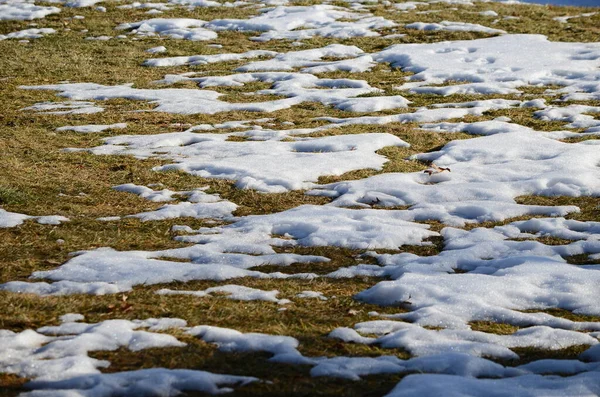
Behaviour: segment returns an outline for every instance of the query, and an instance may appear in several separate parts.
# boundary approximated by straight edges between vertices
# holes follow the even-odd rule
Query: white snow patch
[[[557,93],[567,94],[564,99],[583,100],[600,98],[600,90],[598,82],[600,59],[600,43],[573,43],[551,42],[543,35],[503,35],[497,37],[475,40],[444,42],[429,44],[397,44],[371,56],[378,62],[387,62],[406,71],[416,73],[408,78],[410,82],[398,88],[418,93],[433,93],[442,95],[459,94],[510,94],[519,93],[518,88],[529,85],[555,85],[564,86]],[[431,86],[457,80],[466,83],[447,86]]]
[[[30,219],[35,220],[38,224],[58,225],[64,222],[68,222],[70,219],[63,216],[56,215],[46,216],[32,216],[19,213],[10,212],[0,208],[0,228],[9,228],[21,225],[25,221]]]
[[[502,30],[490,28],[479,24],[476,24],[461,22],[441,21],[440,23],[430,23],[416,22],[405,25],[405,28],[428,31],[437,31],[442,30],[442,31],[465,32],[479,32],[493,34],[506,34],[506,32]]]
[[[437,330],[431,330],[409,323],[381,320],[356,324],[355,328],[361,333],[378,334],[386,334],[377,338],[370,338],[350,337],[340,333],[340,329],[333,331],[330,337],[340,338],[345,341],[350,341],[357,343],[377,344],[384,348],[401,348],[416,356],[427,356],[454,353],[461,353],[476,356],[484,356],[508,359],[515,359],[519,357],[509,348],[528,347],[556,350],[581,344],[594,345],[598,343],[597,339],[579,332],[566,330],[559,330],[544,326],[538,326],[526,328],[509,335],[498,335],[476,331],[447,329]]]
[[[561,23],[568,23],[569,20],[572,19],[576,18],[589,17],[593,16],[597,14],[596,12],[592,12],[588,13],[584,13],[576,15],[558,17],[554,17],[553,20],[554,20]]]
[[[272,141],[254,141],[236,142],[227,140],[231,134],[195,133],[192,129],[183,132],[152,135],[120,136],[105,139],[106,144],[98,147],[84,150],[101,155],[132,155],[138,158],[150,158],[155,157],[174,160],[174,163],[154,168],[161,171],[178,170],[206,178],[228,179],[235,180],[238,188],[253,189],[265,192],[281,192],[312,187],[321,175],[339,175],[352,170],[368,168],[379,170],[388,159],[374,152],[386,146],[408,146],[405,142],[390,134],[360,134],[323,137],[292,142]]]
[[[216,33],[202,27],[207,23],[205,21],[194,19],[179,18],[165,19],[156,18],[132,23],[125,23],[117,26],[116,30],[130,30],[135,34],[143,37],[159,35],[169,37],[175,39],[182,39],[194,41],[203,41],[216,39],[218,37]]]
[[[153,47],[145,51],[152,54],[162,53],[167,51],[166,47],[164,46],[156,46],[158,47]]]
[[[0,21],[21,20],[30,20],[42,18],[50,14],[58,13],[62,10],[56,7],[46,7],[28,3],[15,1],[0,4]]]
[[[317,36],[343,38],[369,36],[376,36],[380,35],[372,30],[396,26],[394,22],[385,19],[381,17],[374,17],[370,14],[359,14],[344,8],[327,5],[314,5],[312,6],[295,6],[291,7],[283,6],[266,9],[258,16],[243,20],[237,19],[223,19],[211,21],[206,27],[216,30],[257,31],[266,33],[252,39],[259,41],[268,41],[274,39],[283,39],[298,40]],[[353,22],[339,22],[338,19],[349,19]]]
[[[103,125],[91,125],[69,126],[65,126],[57,128],[56,131],[73,131],[81,133],[96,133],[111,129],[123,129],[127,127],[127,123],[115,123],[117,124]]]
[[[91,102],[75,101],[67,101],[63,102],[47,102],[37,103],[29,107],[20,110],[28,110],[37,111],[38,113],[63,115],[70,114],[91,114],[101,112],[105,109],[101,107],[95,106],[95,104]]]
[[[109,397],[119,394],[132,396],[139,395],[150,395],[159,391],[165,395],[172,396],[179,395],[186,391],[196,391],[213,395],[233,392],[232,386],[241,386],[258,381],[258,378],[229,375],[216,374],[204,371],[179,369],[150,368],[142,370],[86,375],[58,381],[35,381],[28,383],[28,387],[36,390],[22,395],[29,397],[62,396],[66,390],[82,397]]]
[[[596,372],[590,372],[570,377],[563,377],[532,375],[527,375],[501,379],[481,379],[448,375],[428,374],[410,375],[404,378],[386,397],[430,397],[446,395],[450,392],[458,396],[471,397],[489,395],[492,389],[495,397],[511,397],[523,394],[525,390],[531,396],[563,396],[567,395],[580,396],[592,396],[600,394],[600,378]]]
[[[230,284],[221,286],[208,288],[204,290],[194,291],[163,289],[157,291],[156,293],[162,295],[189,295],[197,297],[211,297],[211,294],[225,294],[226,299],[245,301],[261,301],[274,302],[280,304],[284,304],[290,301],[286,299],[278,299],[277,296],[280,292],[276,290],[266,291],[239,285]]]
[[[112,283],[100,282],[83,282],[61,281],[53,283],[39,282],[32,283],[19,281],[11,281],[4,284],[0,284],[0,290],[8,291],[18,293],[23,293],[34,294],[42,296],[53,296],[79,294],[99,295],[114,294],[130,290],[130,287],[117,285]]]
[[[308,193],[336,197],[334,205],[345,206],[358,205],[366,207],[375,202],[388,206],[410,205],[414,220],[436,219],[451,225],[462,225],[466,222],[499,221],[507,218],[529,214],[544,214],[558,216],[577,211],[577,207],[537,206],[516,205],[513,198],[523,195],[537,195],[550,196],[563,195],[576,197],[600,195],[600,181],[597,176],[600,152],[596,149],[600,141],[592,140],[574,144],[560,142],[533,131],[519,129],[515,131],[464,140],[451,142],[439,151],[416,155],[415,159],[434,163],[441,167],[450,168],[451,172],[434,173],[430,176],[422,173],[391,173],[373,176],[363,180],[343,182],[323,186]]]
[[[0,35],[0,40],[11,39],[35,39],[43,37],[45,35],[57,33],[54,29],[50,28],[31,28],[15,32],[12,32],[5,35]]]
[[[107,367],[110,363],[106,361],[94,359],[88,356],[89,351],[113,351],[123,347],[133,351],[156,347],[179,346],[186,345],[170,335],[136,330],[147,325],[123,320],[108,320],[93,324],[71,322],[67,320],[80,320],[80,317],[69,316],[63,319],[63,324],[56,326],[42,327],[36,331],[28,330],[17,333],[6,330],[0,330],[0,370],[5,373],[12,373],[25,378],[31,378],[38,382],[68,381],[74,377],[99,374],[98,368]],[[31,388],[45,388],[38,384],[30,383]]]
[[[380,97],[370,107],[369,102],[370,98],[354,98],[360,95],[381,91],[362,80],[340,79],[320,79],[310,74],[273,72],[271,73],[250,73],[227,76],[217,76],[194,78],[178,75],[168,75],[161,82],[172,83],[180,81],[198,81],[202,87],[217,86],[242,86],[246,83],[261,81],[272,83],[272,88],[258,91],[257,95],[279,95],[287,98],[262,102],[232,103],[219,100],[220,93],[209,90],[185,89],[135,89],[129,84],[117,86],[106,86],[90,83],[80,83],[39,86],[22,86],[19,88],[62,91],[59,95],[77,100],[90,99],[103,100],[121,98],[150,101],[159,104],[153,111],[181,114],[211,114],[228,111],[236,111],[271,112],[292,107],[307,101],[318,102],[350,111],[380,110],[402,107],[407,107],[408,101],[400,96]],[[51,110],[60,105],[44,103],[28,108],[32,110]],[[84,102],[68,103],[64,106],[75,106],[84,107]],[[75,109],[70,113],[85,113],[89,109]]]
[[[324,296],[322,292],[314,291],[306,290],[308,291],[303,291],[294,297],[304,299],[309,298],[316,299],[324,301],[328,300],[328,298]]]
[[[199,65],[224,62],[231,61],[235,61],[245,59],[261,57],[270,57],[275,56],[278,52],[263,50],[253,50],[242,53],[231,53],[208,55],[202,55],[184,56],[164,58],[149,59],[144,62],[144,66],[165,67],[187,65]]]
[[[48,1],[46,2],[59,4],[68,7],[76,8],[89,7],[93,6],[98,3],[103,1],[105,0],[45,0]]]

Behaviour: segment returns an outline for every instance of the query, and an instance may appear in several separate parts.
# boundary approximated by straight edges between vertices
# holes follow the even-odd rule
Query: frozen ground
[[[45,2],[0,0],[0,47],[7,55],[0,63],[6,75],[0,76],[4,173],[0,175],[0,295],[6,302],[0,321],[0,388],[20,396],[90,396],[207,394],[284,395],[294,394],[420,396],[600,396],[600,44],[597,39],[598,9],[545,8],[506,1],[432,0],[413,2],[341,1],[333,2],[172,0],[162,3],[57,0]]]

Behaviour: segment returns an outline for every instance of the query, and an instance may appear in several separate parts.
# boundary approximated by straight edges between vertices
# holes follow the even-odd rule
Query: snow
[[[430,123],[421,125],[421,128],[431,131],[442,132],[463,132],[475,135],[491,135],[511,132],[536,133],[536,131],[531,128],[520,125],[499,120],[491,120],[472,123],[449,123],[447,122],[435,124]],[[549,138],[556,139],[562,139],[580,137],[591,135],[599,135],[600,131],[596,132],[592,131],[588,133],[578,133],[566,131],[551,131],[547,132],[537,132],[537,135],[542,135]],[[534,113],[536,115],[543,111],[539,111]]]
[[[217,31],[223,30],[250,31],[266,32],[253,39],[261,42],[276,39],[285,39],[298,40],[318,36],[340,38],[371,36],[379,36],[374,30],[396,26],[394,22],[385,19],[381,17],[374,17],[370,14],[361,14],[350,11],[344,8],[327,5],[315,5],[311,6],[281,6],[273,8],[268,8],[258,16],[243,20],[237,19],[219,19],[211,21],[206,27]],[[349,19],[353,22],[340,22],[339,19]]]
[[[270,73],[253,73],[195,78],[178,75],[167,75],[163,83],[173,83],[183,81],[198,81],[202,87],[219,86],[239,86],[258,81],[272,83],[274,88],[258,91],[259,95],[278,95],[286,98],[262,102],[232,103],[219,100],[220,95],[217,91],[190,89],[142,89],[132,88],[130,84],[115,86],[106,86],[90,83],[77,83],[40,86],[21,86],[25,89],[50,90],[62,91],[59,95],[80,101],[93,99],[102,100],[121,98],[148,101],[159,104],[153,111],[181,114],[212,114],[229,111],[271,112],[291,107],[306,102],[319,102],[349,111],[373,111],[406,107],[409,102],[401,96],[380,97],[379,101],[369,106],[369,98],[355,98],[356,96],[382,91],[372,87],[365,80],[339,79],[321,79],[308,73],[293,73],[274,72]],[[54,114],[79,113],[91,113],[97,110],[85,106],[90,102],[67,102],[64,106],[79,108]],[[63,105],[43,103],[25,109],[32,110],[48,110],[59,108]]]
[[[106,248],[80,252],[57,269],[32,273],[32,277],[77,283],[103,282],[111,284],[116,291],[122,291],[139,284],[148,285],[175,281],[208,280],[219,281],[244,277],[269,278],[286,278],[290,277],[315,278],[314,274],[301,273],[290,275],[279,273],[264,273],[248,269],[265,264],[285,266],[294,263],[327,262],[329,258],[291,254],[276,254],[271,246],[325,246],[330,245],[358,249],[395,248],[407,244],[414,245],[425,244],[422,240],[438,234],[429,230],[427,225],[417,224],[402,220],[401,211],[371,210],[354,210],[306,205],[277,214],[245,217],[227,226],[200,229],[193,234],[175,237],[179,241],[196,243],[190,247],[151,252],[147,251],[136,251],[120,252]],[[44,293],[49,289],[55,294],[66,294],[75,289],[71,283],[41,287],[7,283],[1,288]],[[156,258],[186,259],[191,262],[175,262]],[[101,284],[105,292],[110,291],[109,286]]]
[[[274,354],[270,361],[286,362],[291,358],[295,360],[302,359],[301,355],[296,348],[298,347],[299,343],[297,339],[286,336],[271,335],[258,333],[242,333],[232,329],[203,325],[193,327],[186,332],[189,334],[195,336],[207,342],[216,344],[221,351],[230,352],[265,351]]]
[[[94,41],[107,41],[112,39],[114,37],[112,36],[103,35],[101,36],[92,36],[84,38],[87,40]]]
[[[597,99],[600,91],[597,87],[598,69],[600,62],[600,46],[596,43],[572,43],[550,42],[545,36],[539,35],[508,35],[476,40],[443,42],[430,44],[398,44],[372,55],[376,62],[387,62],[408,72],[415,72],[409,78],[409,82],[398,88],[418,93],[431,93],[446,95],[461,93],[498,94],[519,93],[518,88],[527,85],[558,85],[564,87],[557,92],[565,94],[564,99]],[[431,87],[452,80],[464,81],[466,83],[437,87]]]
[[[95,106],[93,102],[75,101],[66,101],[62,102],[47,102],[37,103],[29,107],[20,110],[26,110],[37,111],[38,113],[59,115],[78,114],[90,114],[102,112],[105,110],[101,107]]]
[[[211,296],[211,294],[225,294],[227,299],[245,301],[261,301],[274,302],[280,304],[284,304],[289,302],[289,300],[276,298],[280,291],[274,290],[268,291],[237,285],[229,284],[223,286],[207,288],[208,289],[197,291],[192,291],[163,289],[159,290],[155,293],[162,295],[189,295],[202,298]]]
[[[32,29],[27,29],[9,33],[5,35],[0,35],[0,40],[13,39],[35,39],[43,37],[45,35],[57,33],[54,29],[50,28],[30,28]]]
[[[473,356],[481,356],[508,359],[518,359],[518,355],[508,348],[531,347],[542,349],[558,350],[572,346],[598,344],[597,339],[579,332],[556,329],[544,326],[538,326],[526,328],[509,335],[498,335],[468,330],[456,330],[452,329],[430,330],[417,325],[401,322],[396,322],[383,320],[356,324],[355,328],[361,333],[380,333],[383,327],[386,334],[377,338],[351,338],[343,334],[341,340],[357,343],[377,344],[384,348],[399,348],[407,351],[416,357],[458,353],[467,354]],[[339,331],[334,330],[330,337],[339,338]]]
[[[357,205],[364,207],[378,199],[381,205],[411,205],[412,220],[435,219],[448,224],[459,226],[469,222],[496,221],[527,214],[559,215],[578,210],[576,208],[558,207],[526,206],[515,204],[514,198],[523,195],[537,195],[550,196],[563,195],[576,197],[600,194],[600,181],[596,176],[599,157],[597,146],[599,141],[591,140],[574,144],[560,142],[533,131],[519,130],[449,143],[439,151],[415,155],[415,159],[434,163],[438,166],[450,168],[451,172],[438,173],[430,176],[422,173],[388,173],[361,180],[329,184],[310,192],[335,197],[334,203],[339,206]]]
[[[47,225],[58,225],[64,222],[68,222],[70,219],[63,216],[56,215],[46,216],[32,216],[19,213],[11,212],[5,210],[0,207],[0,228],[10,228],[21,225],[27,220],[31,219],[36,221],[37,223]]]
[[[206,178],[211,178],[235,180],[237,188],[258,190],[264,192],[278,193],[290,190],[311,188],[321,175],[339,175],[352,170],[368,168],[380,169],[387,160],[374,152],[386,146],[407,146],[405,142],[390,134],[362,134],[334,136],[286,142],[276,140],[235,142],[227,139],[234,134],[198,133],[192,129],[183,132],[159,134],[154,135],[120,136],[105,139],[105,145],[86,150],[97,155],[132,155],[138,158],[150,158],[155,157],[172,160],[174,163],[154,168],[160,171],[178,170]],[[222,213],[235,210],[232,204],[212,204]]]
[[[261,50],[252,50],[246,52],[237,54],[231,53],[208,55],[202,55],[186,56],[163,58],[149,59],[144,62],[144,66],[163,67],[189,65],[198,65],[231,61],[235,61],[244,59],[260,57],[267,57],[276,55],[278,52]]]
[[[99,295],[114,294],[130,290],[130,288],[104,282],[83,282],[61,281],[54,283],[39,282],[33,283],[18,281],[11,281],[0,285],[0,290],[21,293],[35,294],[41,296],[50,296],[78,294]]]
[[[159,251],[129,251],[121,252],[106,248],[80,252],[57,269],[32,273],[32,279],[41,278],[59,282],[48,285],[35,283],[31,285],[21,282],[10,282],[0,285],[1,288],[17,292],[62,295],[73,293],[105,294],[129,290],[136,285],[148,285],[178,281],[205,280],[222,281],[235,278],[250,277],[265,279],[272,278],[276,279],[295,278],[311,279],[317,276],[311,273],[300,273],[289,275],[277,272],[267,273],[247,269],[266,264],[283,266],[295,263],[324,262],[330,259],[318,256],[287,254],[276,254],[268,244],[269,238],[259,231],[236,241],[214,241],[183,248]],[[170,261],[155,258],[169,258],[190,260],[190,262]],[[183,241],[185,236],[175,238]]]
[[[430,3],[423,2],[419,2],[407,1],[409,2],[395,3],[394,2],[393,6],[398,9],[403,11],[414,10],[418,8],[420,6],[428,6],[429,4]]]
[[[105,0],[49,0],[46,2],[60,4],[65,6],[67,7],[80,8],[85,7],[89,7],[93,6],[98,3],[103,1]]]
[[[322,292],[314,291],[301,291],[303,292],[297,294],[295,298],[300,298],[302,299],[309,298],[321,300],[325,301],[329,299],[328,298],[324,296]]]
[[[421,375],[410,375],[404,378],[386,397],[426,397],[442,395],[472,397],[485,395],[496,397],[510,397],[518,395],[524,395],[554,397],[569,395],[591,397],[600,394],[600,379],[597,373],[590,372],[583,374],[565,378],[559,377],[546,377],[538,375],[528,375],[511,378],[497,379],[478,379],[458,376],[425,374]]]
[[[192,217],[197,219],[214,218],[232,218],[232,212],[237,209],[237,205],[227,200],[223,200],[217,195],[205,193],[206,187],[187,191],[173,191],[166,189],[155,191],[148,187],[132,184],[125,184],[112,187],[117,191],[133,193],[138,195],[143,198],[153,202],[166,202],[175,200],[175,195],[187,201],[185,201],[174,204],[167,204],[153,211],[149,211],[127,216],[137,218],[143,221],[153,221],[184,217]]]
[[[181,236],[180,241],[203,243],[223,243],[244,239],[258,241],[265,234],[274,235],[263,242],[276,246],[291,246],[298,245],[310,247],[319,246],[334,246],[357,249],[396,249],[403,245],[427,245],[423,240],[439,234],[429,230],[429,226],[405,221],[402,211],[369,209],[365,210],[356,210],[324,206],[304,205],[284,212],[265,215],[247,216],[227,226],[199,230],[197,235]]]
[[[186,391],[195,391],[210,394],[222,394],[234,391],[230,386],[241,386],[258,381],[258,378],[229,375],[216,374],[204,371],[177,369],[152,368],[147,369],[104,374],[97,374],[81,376],[59,381],[32,381],[27,386],[37,390],[22,395],[29,397],[62,396],[66,390],[75,392],[77,396],[88,397],[110,397],[120,393],[124,395],[143,395],[152,396],[167,395],[171,396],[178,395]]]
[[[479,32],[491,34],[505,34],[505,31],[491,28],[476,24],[461,22],[442,21],[439,23],[430,23],[416,22],[405,25],[405,28],[428,31],[438,31],[438,30],[458,32]]]
[[[128,4],[117,6],[117,8],[122,9],[147,9],[151,11],[166,11],[171,9],[170,4],[162,3],[141,3],[136,1],[132,3]]]
[[[167,51],[166,47],[164,46],[156,46],[158,47],[153,47],[145,51],[152,54],[162,53]]]
[[[195,19],[178,18],[166,19],[156,18],[132,23],[124,23],[117,26],[116,30],[131,30],[131,32],[139,36],[145,37],[159,35],[169,37],[175,39],[182,39],[194,41],[203,41],[216,39],[218,37],[215,32],[202,28],[207,22]]]
[[[183,346],[186,345],[170,335],[138,330],[138,328],[149,326],[142,323],[137,323],[125,320],[108,320],[93,324],[68,321],[81,319],[70,314],[59,326],[48,326],[33,330],[26,330],[18,333],[0,329],[0,370],[4,373],[12,373],[35,381],[28,386],[32,389],[45,388],[42,382],[69,381],[81,375],[89,376],[101,373],[98,369],[106,367],[111,363],[89,357],[88,351],[113,351],[123,347],[135,352],[146,348]],[[39,386],[34,382],[40,382]]]
[[[586,132],[591,134],[600,132],[600,120],[595,119],[593,115],[600,113],[600,107],[595,106],[575,105],[562,106],[564,107],[549,106],[533,113],[535,117],[545,121],[557,121],[568,122],[570,123],[565,125],[565,128],[587,128]]]
[[[435,257],[420,257],[409,254],[381,255],[379,262],[387,267],[381,272],[397,280],[381,282],[369,289],[358,294],[356,298],[381,305],[403,304],[412,310],[407,313],[401,313],[394,316],[422,325],[429,325],[467,329],[470,321],[498,321],[519,326],[541,325],[574,330],[600,328],[600,323],[575,322],[543,313],[523,313],[524,310],[536,309],[561,308],[581,314],[599,315],[593,297],[597,291],[598,275],[596,270],[568,264],[560,257],[598,251],[600,247],[596,239],[584,240],[566,245],[549,246],[533,241],[510,241],[501,233],[479,228],[469,232],[448,228],[441,231],[445,238],[445,250]],[[464,269],[470,272],[462,274],[452,274],[454,268]],[[569,282],[564,284],[564,274],[568,274]]]
[[[588,13],[584,13],[576,15],[557,17],[555,17],[552,19],[561,23],[569,23],[567,22],[571,19],[586,17],[590,17],[597,14],[596,12],[592,12]]]
[[[50,7],[40,6],[23,2],[7,2],[9,3],[0,4],[0,21],[23,20],[30,20],[43,18],[48,15],[61,12],[61,10],[56,7]]]
[[[117,124],[103,125],[91,125],[69,126],[65,126],[57,128],[56,131],[73,131],[81,133],[95,133],[102,132],[106,130],[115,129],[123,129],[127,127],[127,123],[115,123]]]

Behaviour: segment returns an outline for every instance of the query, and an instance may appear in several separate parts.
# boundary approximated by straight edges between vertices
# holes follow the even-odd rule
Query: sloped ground
[[[1,136],[0,215],[0,293],[5,306],[0,316],[0,394],[41,396],[200,395],[232,392],[236,395],[499,395],[600,395],[600,306],[597,299],[600,288],[600,149],[600,43],[600,10],[491,2],[274,2],[265,6],[254,2],[172,1],[167,3],[81,2],[0,3]]]

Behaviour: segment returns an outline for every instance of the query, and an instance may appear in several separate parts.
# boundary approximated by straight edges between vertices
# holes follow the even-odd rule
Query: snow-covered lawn
[[[172,396],[183,393],[270,395],[507,396],[600,396],[600,50],[598,9],[545,7],[509,1],[434,0],[407,2],[348,0],[332,2],[172,0],[162,3],[87,0],[67,1],[0,0],[0,153],[0,297],[5,303],[0,319],[0,389],[22,396]]]

